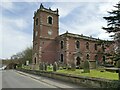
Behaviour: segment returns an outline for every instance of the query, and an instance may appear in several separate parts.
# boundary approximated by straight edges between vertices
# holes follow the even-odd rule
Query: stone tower
[[[50,9],[44,8],[45,7],[41,4],[39,9],[38,10],[34,12],[34,18],[33,16],[34,21],[33,32],[33,64],[39,64],[40,62],[44,62],[53,63],[56,59],[57,58],[56,55],[57,57],[56,52],[56,43],[55,39],[59,34],[58,30],[59,28],[59,20],[58,9],[54,11],[49,8]]]

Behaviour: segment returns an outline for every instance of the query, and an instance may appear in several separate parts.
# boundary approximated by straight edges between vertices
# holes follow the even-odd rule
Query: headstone
[[[57,70],[59,70],[60,65],[58,64],[60,63],[56,62],[57,64]]]
[[[42,66],[43,70],[45,70],[45,63],[43,61]]]
[[[67,70],[71,70],[71,65],[69,64],[67,64]]]
[[[52,69],[53,71],[53,65],[51,63],[49,66],[50,71]]]
[[[90,73],[90,68],[89,61],[87,60],[84,61],[84,66],[83,67],[84,73]]]
[[[58,63],[54,62],[53,67],[53,71],[57,71],[57,64]]]
[[[47,63],[45,63],[44,66],[45,69],[43,70],[47,71]]]
[[[74,63],[71,63],[71,70],[74,71],[76,70],[76,67]]]
[[[29,61],[26,61],[26,65],[28,66],[29,65]]]
[[[45,67],[44,62],[41,62],[39,65],[39,70],[43,70],[41,71],[45,70],[44,65]]]
[[[39,66],[39,70],[41,70],[41,65],[42,65],[40,61]]]
[[[118,73],[119,81],[120,79],[120,60],[117,61],[117,63]]]

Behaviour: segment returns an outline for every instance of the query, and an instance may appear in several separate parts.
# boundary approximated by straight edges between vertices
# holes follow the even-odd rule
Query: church
[[[102,40],[95,38],[82,35],[70,33],[68,31],[65,33],[61,35],[59,35],[59,11],[58,9],[54,11],[49,8],[49,9],[46,8],[41,4],[38,10],[34,12],[34,18],[33,16],[34,21],[33,30],[33,60],[32,60],[34,65],[39,65],[40,62],[43,62],[51,64],[55,62],[57,62],[68,65],[74,64],[77,66],[81,66],[81,65],[85,60],[89,60],[91,69],[96,67],[94,66],[104,63],[107,58],[105,54],[108,53],[112,53],[114,50],[114,46],[113,41],[108,41]]]

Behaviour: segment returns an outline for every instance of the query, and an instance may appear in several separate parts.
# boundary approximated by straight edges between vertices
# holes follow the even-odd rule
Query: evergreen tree
[[[111,37],[114,37],[115,42],[116,46],[116,52],[120,57],[120,2],[117,2],[119,3],[115,5],[117,6],[113,6],[117,9],[110,11],[112,12],[108,12],[110,15],[106,17],[102,17],[106,20],[107,20],[107,27],[103,27],[103,29],[107,31],[109,33],[113,32],[115,34]]]
[[[107,27],[103,27],[103,29],[107,31],[109,33],[113,32],[115,34],[111,37],[114,37],[116,48],[115,49],[116,53],[116,57],[115,57],[118,61],[119,63],[120,61],[120,2],[119,0],[118,5],[117,3],[114,7],[117,9],[110,11],[112,12],[108,12],[110,15],[106,17],[102,17],[106,20],[107,20]],[[119,81],[120,79],[120,67],[117,68],[119,68],[118,72],[119,70],[119,75],[118,73],[119,77]],[[118,66],[120,66],[119,64]]]

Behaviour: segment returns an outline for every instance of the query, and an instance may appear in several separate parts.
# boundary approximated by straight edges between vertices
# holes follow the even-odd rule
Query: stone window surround
[[[90,54],[88,52],[86,55],[86,59],[89,60],[90,60]]]
[[[94,44],[95,50],[97,50],[97,44]]]
[[[86,49],[89,50],[89,42],[86,42]]]
[[[60,62],[62,62],[63,64],[64,60],[64,54],[62,52],[60,55]]]
[[[62,39],[60,42],[60,48],[63,49],[64,49],[64,41]],[[62,42],[63,42],[63,43],[62,44]]]
[[[53,23],[53,16],[49,15],[47,17],[47,24],[48,24],[52,25]],[[50,24],[48,19],[49,19],[50,16],[52,19],[52,24]]]
[[[37,64],[37,53],[35,53],[34,56],[34,64]]]
[[[76,49],[80,49],[80,42],[81,41],[77,40],[75,42],[75,49]],[[77,46],[77,42],[79,42],[79,48]]]

